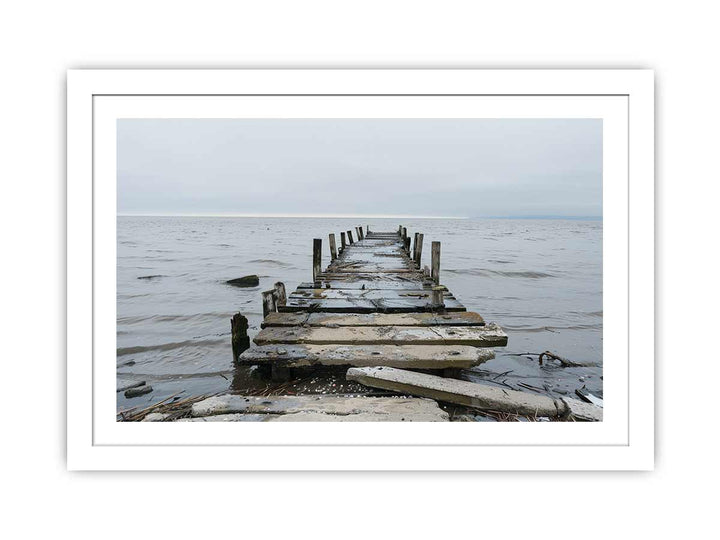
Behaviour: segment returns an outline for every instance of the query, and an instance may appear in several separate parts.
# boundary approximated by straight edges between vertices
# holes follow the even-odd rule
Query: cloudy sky
[[[240,120],[232,119],[133,119],[118,121],[118,213],[123,214],[349,215],[435,216],[444,217],[602,216],[602,121],[593,119],[334,119]]]

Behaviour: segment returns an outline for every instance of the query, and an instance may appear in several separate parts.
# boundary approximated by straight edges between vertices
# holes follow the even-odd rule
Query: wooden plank
[[[325,272],[318,275],[318,280],[338,280],[351,281],[366,280],[383,281],[410,282],[427,281],[428,278],[421,272],[407,273],[389,273],[385,272],[365,273],[357,273]]]
[[[423,327],[419,326],[395,326],[319,327],[297,327],[291,328],[273,327],[264,329],[252,340],[258,345],[283,344],[339,344],[362,345],[463,345],[479,347],[497,347],[507,345],[507,336],[498,325],[492,323],[485,326],[466,327],[458,326]]]
[[[238,359],[238,363],[250,365],[268,363],[279,366],[296,367],[321,365],[328,366],[383,366],[418,369],[470,368],[495,357],[492,349],[466,346],[428,345],[315,345],[267,345],[254,347],[242,353]]]
[[[481,326],[485,325],[483,318],[475,312],[458,312],[442,314],[430,313],[404,313],[392,314],[380,313],[358,314],[313,313],[305,312],[295,312],[293,313],[271,313],[262,323],[261,327],[324,326],[336,327],[353,326],[438,326],[442,325],[453,326]]]
[[[421,398],[403,397],[357,397],[326,395],[282,396],[258,397],[227,394],[208,398],[193,404],[191,413],[193,417],[185,421],[358,421],[449,421],[449,415],[439,407],[435,401]]]
[[[434,286],[432,282],[428,280],[422,281],[395,281],[373,280],[318,280],[320,289],[343,290],[430,290]],[[316,289],[316,284],[312,282],[303,282],[298,285],[297,290]]]
[[[303,311],[307,310],[320,312],[351,313],[367,313],[378,312],[393,313],[426,312],[434,309],[426,299],[419,298],[361,299],[316,299],[294,298],[290,297],[286,306],[278,306],[277,311],[284,312]],[[466,311],[466,309],[460,302],[453,298],[446,298],[444,311]]]
[[[566,404],[567,399],[558,400],[545,396],[501,388],[427,374],[385,367],[349,369],[346,376],[348,380],[359,382],[368,386],[420,396],[483,410],[503,411],[515,414],[546,417],[562,417],[571,413],[571,408]],[[587,417],[587,406],[582,406],[582,411]],[[599,415],[602,419],[602,410],[598,408]]]
[[[393,267],[380,264],[376,264],[372,265],[355,265],[342,267],[334,266],[329,266],[326,271],[333,274],[341,274],[345,273],[358,274],[374,274],[378,273],[383,274],[417,274],[417,269],[406,267]],[[317,275],[324,275],[320,273]]]
[[[289,296],[290,299],[359,299],[388,300],[398,298],[402,299],[411,298],[424,299],[430,303],[433,291],[431,288],[426,290],[420,289],[388,289],[384,290],[372,289],[339,289],[326,288],[322,289],[298,289]],[[455,298],[446,288],[442,293],[444,297],[451,298]]]

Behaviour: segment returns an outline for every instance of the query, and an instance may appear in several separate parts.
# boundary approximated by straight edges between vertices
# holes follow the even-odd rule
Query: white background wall
[[[0,197],[4,254],[2,268],[3,389],[2,402],[3,530],[15,529],[8,537],[38,537],[49,533],[109,538],[260,537],[295,536],[388,537],[392,534],[449,538],[462,533],[475,537],[608,538],[613,534],[658,537],[662,535],[707,536],[712,530],[716,502],[717,348],[716,219],[718,138],[717,17],[710,2],[489,2],[353,2],[156,2],[128,0],[112,3],[67,1],[10,3],[3,6],[0,40],[3,72],[0,106]],[[263,67],[643,67],[657,70],[658,349],[657,460],[654,473],[332,474],[211,474],[69,473],[65,471],[64,376],[64,129],[65,69],[97,67]]]

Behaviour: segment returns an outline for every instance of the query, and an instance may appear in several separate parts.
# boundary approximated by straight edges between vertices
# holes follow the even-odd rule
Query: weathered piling
[[[248,319],[240,313],[236,313],[231,319],[231,337],[233,360],[237,363],[239,355],[250,347],[250,342],[248,334]]]
[[[441,242],[437,241],[433,241],[431,245],[431,278],[435,284],[439,284],[440,266]]]
[[[329,234],[329,243],[331,256],[331,260],[336,260],[338,255],[337,252],[335,235],[336,234],[333,233]]]
[[[264,291],[261,293],[263,310],[263,318],[267,317],[269,314],[277,311],[276,297],[276,293],[274,289],[272,290]]]
[[[274,288],[275,296],[276,306],[285,306],[287,302],[287,298],[285,286],[283,282],[277,282],[274,284]]]
[[[321,272],[322,256],[322,239],[313,239],[313,281],[317,281],[317,278]]]
[[[444,309],[444,293],[446,288],[442,286],[434,286],[431,290],[431,306],[433,310],[440,310]]]
[[[347,233],[350,245],[354,244],[353,235],[352,237],[352,233],[349,229],[347,232]]]
[[[415,254],[415,261],[417,268],[421,267],[422,250],[423,244],[424,234],[420,233],[419,232],[417,240],[417,244]]]
[[[340,233],[341,237],[341,246],[340,251],[341,253],[345,251],[346,247],[346,235],[345,231]]]
[[[413,240],[412,253],[411,257],[414,262],[416,259],[418,242],[419,234],[418,232],[415,232],[413,236]]]

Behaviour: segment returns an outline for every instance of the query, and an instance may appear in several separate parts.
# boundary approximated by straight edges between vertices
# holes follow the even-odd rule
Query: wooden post
[[[365,235],[364,236],[364,231],[362,226],[361,226],[358,228],[360,241],[361,240],[363,240]]]
[[[401,236],[402,236],[402,229],[403,229],[402,225],[400,225],[398,231],[398,235]]]
[[[441,242],[437,241],[433,241],[431,245],[431,277],[435,284],[439,284],[440,264]]]
[[[412,261],[416,261],[417,255],[417,250],[419,234],[418,232],[415,232],[413,238]]]
[[[276,306],[285,306],[287,302],[286,290],[283,282],[276,282],[274,285],[274,289],[276,300]]]
[[[318,277],[321,272],[322,254],[322,239],[313,239],[313,281],[317,281]]]
[[[404,227],[402,229],[402,237],[404,241],[407,237],[407,229],[408,228]]]
[[[370,234],[370,230],[369,225],[366,225],[366,229],[368,234]]]
[[[331,257],[331,260],[335,260],[337,257],[337,251],[336,244],[335,235],[336,234],[333,233],[329,234],[329,241]]]
[[[405,250],[409,255],[410,252],[410,244],[411,240],[410,237],[406,237],[404,242],[404,246]]]
[[[355,227],[355,230],[357,241],[360,241],[362,239],[360,234],[359,229],[356,225]]]
[[[431,309],[444,309],[444,304],[443,297],[445,288],[438,286],[433,286],[431,294]]]
[[[269,313],[277,312],[276,305],[276,293],[274,289],[260,293],[262,297],[263,311],[263,318],[267,317]]]
[[[346,247],[346,235],[345,231],[340,233],[341,237],[341,244],[340,253],[344,252]]]
[[[415,259],[416,265],[419,269],[421,266],[422,250],[423,246],[424,234],[420,233],[417,238],[416,243],[416,257]]]
[[[352,245],[354,243],[352,233],[349,229],[347,232],[350,245]]]
[[[249,337],[247,333],[248,327],[248,319],[240,313],[236,313],[231,319],[231,339],[233,359],[237,363],[239,355],[250,347]]]

